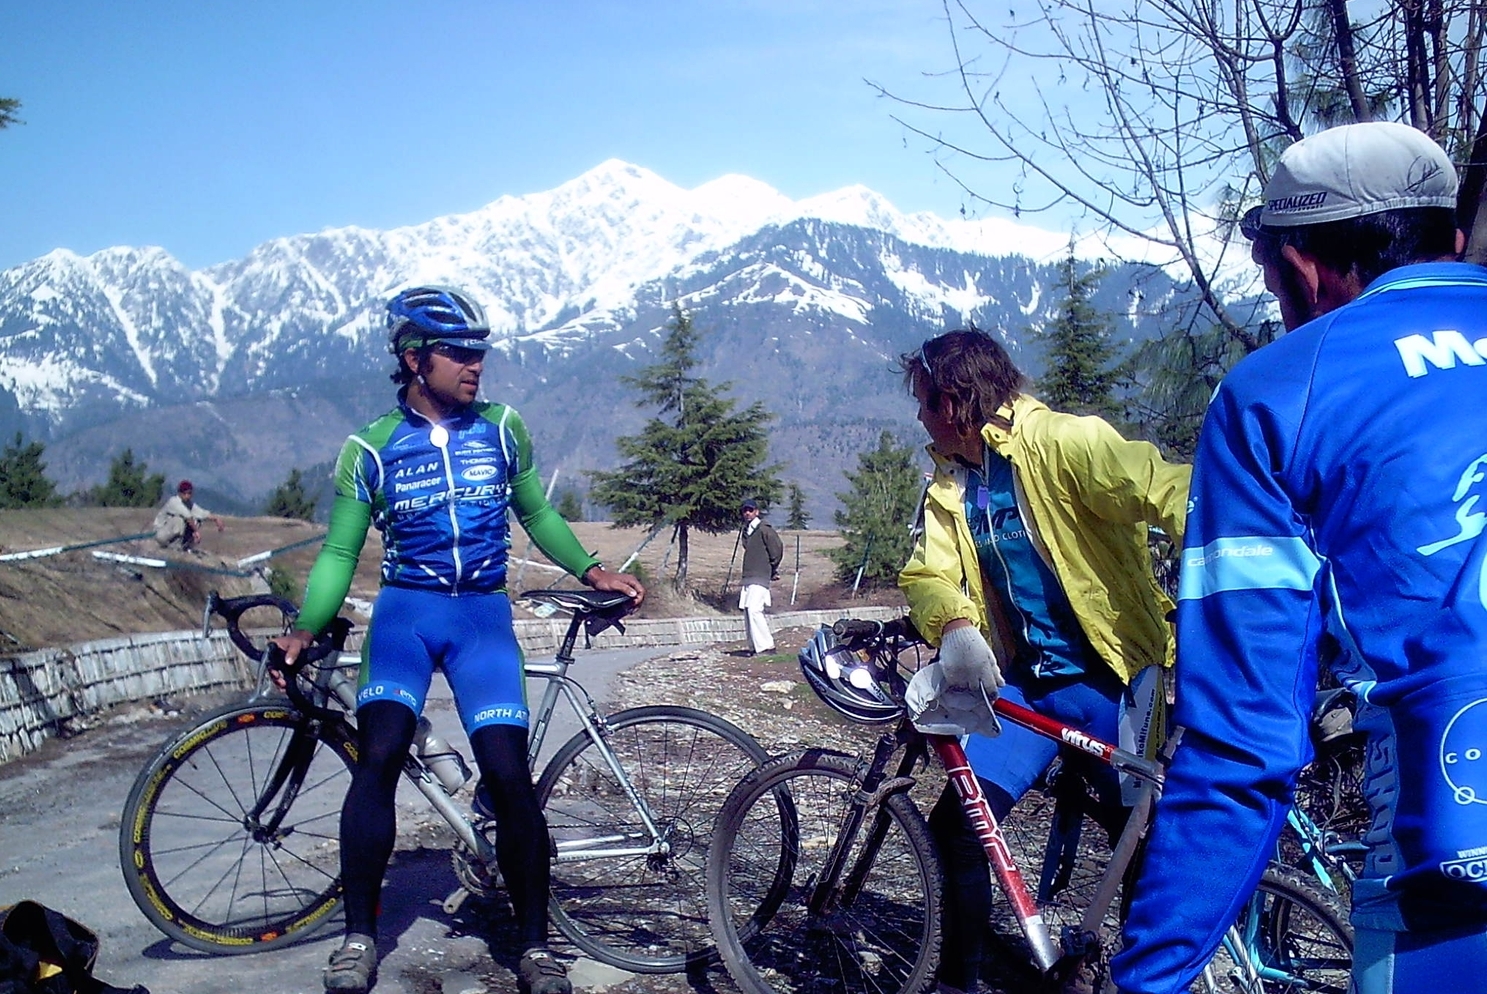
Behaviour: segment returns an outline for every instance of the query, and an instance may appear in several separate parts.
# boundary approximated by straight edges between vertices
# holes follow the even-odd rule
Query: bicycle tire
[[[1337,897],[1290,868],[1273,863],[1265,870],[1255,892],[1224,939],[1212,962],[1189,984],[1189,990],[1206,994],[1292,994],[1303,991],[1325,994],[1345,994],[1349,990],[1354,932]]]
[[[543,772],[536,788],[558,857],[553,864],[551,895],[552,920],[562,934],[593,958],[635,973],[674,973],[709,963],[717,956],[707,920],[704,872],[716,814],[734,785],[769,756],[751,735],[721,717],[692,708],[664,705],[628,709],[605,718],[605,738],[637,792],[644,798],[665,844],[665,852],[564,861],[560,854],[580,850],[587,840],[603,837],[630,847],[648,845],[651,836],[588,732],[582,730],[560,748]]]
[[[856,791],[861,763],[854,757],[819,749],[777,758],[750,774],[733,790],[719,814],[707,866],[709,915],[722,959],[731,977],[746,994],[918,994],[933,987],[940,946],[943,882],[930,831],[920,811],[905,793],[890,793],[864,821],[842,871],[843,882],[860,875],[861,889],[845,901],[839,888],[829,914],[814,915],[805,907]],[[887,818],[881,844],[865,868],[857,858],[879,812]]]
[[[244,953],[274,948],[303,939],[333,918],[341,903],[338,824],[356,750],[343,724],[310,725],[294,708],[282,704],[234,705],[217,711],[167,744],[139,774],[125,803],[120,830],[120,863],[129,893],[146,917],[167,935],[192,948],[215,953]],[[308,749],[304,773],[287,781],[292,803],[273,833],[248,827],[248,813],[290,747]]]

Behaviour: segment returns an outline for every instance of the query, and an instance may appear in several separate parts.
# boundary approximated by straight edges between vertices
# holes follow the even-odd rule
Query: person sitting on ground
[[[209,520],[215,523],[219,532],[225,530],[223,519],[193,502],[193,486],[190,480],[181,480],[178,485],[177,492],[168,499],[158,512],[153,523],[155,539],[161,548],[168,548],[177,543],[182,551],[200,555],[200,521]]]

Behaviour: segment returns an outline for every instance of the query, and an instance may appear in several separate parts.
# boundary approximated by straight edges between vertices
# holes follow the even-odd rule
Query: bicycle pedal
[[[457,914],[465,901],[471,896],[471,892],[461,885],[448,895],[441,904],[442,910],[449,915]]]

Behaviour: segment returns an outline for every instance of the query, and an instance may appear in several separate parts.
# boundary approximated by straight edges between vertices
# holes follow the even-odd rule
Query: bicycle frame
[[[1287,823],[1300,839],[1302,857],[1306,862],[1306,869],[1326,888],[1336,894],[1339,890],[1336,877],[1340,877],[1350,885],[1355,882],[1356,875],[1343,854],[1363,854],[1367,848],[1361,841],[1343,841],[1333,832],[1325,830],[1297,805],[1293,804],[1287,815]]]
[[[861,782],[848,805],[841,829],[809,899],[809,910],[816,915],[829,914],[836,902],[849,903],[856,897],[875,860],[888,826],[886,813],[879,806],[882,797],[912,787],[910,772],[929,747],[939,758],[1030,945],[1036,966],[1045,974],[1069,954],[1083,954],[1088,943],[1051,935],[957,737],[919,733],[905,720],[895,732],[881,736]],[[1142,781],[1141,795],[1116,846],[1093,903],[1086,909],[1080,925],[1081,936],[1096,935],[1149,821],[1151,806],[1160,789],[1165,763],[1176,744],[1176,736],[1169,740],[1161,760],[1152,761],[1090,736],[1077,728],[1002,699],[992,704],[998,716],[1091,755],[1118,770],[1131,773]],[[870,810],[879,809],[856,860],[841,884],[843,868]],[[893,778],[887,776],[888,764],[901,742],[907,746]]]
[[[996,700],[992,708],[1002,718],[1092,756],[1120,772],[1129,772],[1141,781],[1137,799],[1091,901],[1082,915],[1077,936],[1051,937],[957,737],[926,736],[950,776],[950,780],[995,872],[1000,886],[1016,914],[1031,947],[1036,965],[1045,975],[1066,957],[1084,955],[1099,935],[1103,921],[1150,822],[1153,807],[1160,794],[1165,772],[1181,737],[1181,728],[1175,729],[1154,761],[1110,744],[1058,720],[1005,700]],[[1289,974],[1264,961],[1257,937],[1261,924],[1259,910],[1251,903],[1221,941],[1235,966],[1244,973],[1230,978],[1252,991],[1260,991],[1264,980],[1284,981]]]
[[[871,879],[893,824],[904,821],[904,805],[891,797],[912,789],[914,766],[932,750],[945,769],[952,790],[1027,943],[1027,960],[1049,981],[1086,983],[1100,977],[1121,889],[1128,884],[1183,730],[1175,727],[1153,760],[1123,749],[1064,722],[1000,698],[990,707],[1001,718],[1136,780],[1136,795],[1121,827],[1088,807],[1084,778],[1075,774],[1049,785],[1054,817],[1036,898],[1018,861],[1033,858],[1015,832],[1006,836],[957,737],[918,731],[903,712],[909,672],[899,660],[905,650],[924,643],[905,618],[881,624],[842,619],[830,628],[838,641],[800,659],[807,681],[822,700],[854,721],[874,721],[836,699],[833,681],[848,679],[859,690],[877,689],[879,702],[897,702],[896,725],[880,737],[871,756],[858,759],[855,771],[839,762],[822,767],[810,759],[811,750],[774,760],[762,779],[751,779],[735,790],[721,816],[725,847],[709,856],[710,916],[731,974],[748,990],[773,991],[769,970],[785,975],[798,964],[807,980],[815,975],[815,933],[845,936],[836,958],[853,963],[852,937],[873,932],[875,910],[868,904],[853,918],[858,897],[875,893]],[[1269,982],[1306,983],[1295,971],[1336,970],[1342,958],[1326,951],[1325,942],[1336,936],[1351,950],[1351,938],[1316,890],[1270,870],[1220,939],[1222,952],[1202,968],[1202,989],[1262,994]],[[787,820],[781,836],[780,869],[773,869],[775,841],[768,831],[742,844],[757,854],[740,858],[744,869],[735,869],[731,848],[754,822],[755,807],[799,778],[805,783],[839,782],[848,792],[815,796],[815,833],[835,832],[826,850],[815,853],[809,875],[796,878],[796,863],[805,849]],[[1289,928],[1270,912],[1275,907],[1301,907],[1312,934],[1325,936],[1322,953],[1297,957],[1281,947],[1268,930]],[[1077,849],[1080,824],[1087,816],[1114,833],[1103,872],[1087,865]],[[890,950],[909,972],[893,976],[921,978],[926,961],[896,947]],[[910,846],[918,864],[934,858],[922,826]],[[733,873],[744,879],[737,892],[756,907],[744,925],[734,895]],[[788,898],[791,908],[773,941],[771,921]],[[1077,869],[1079,890],[1060,897]],[[755,966],[750,943],[757,943],[764,960]],[[751,877],[767,881],[773,872],[775,881],[759,891]],[[830,812],[830,826],[818,824],[823,813]],[[928,920],[954,912],[938,910]]]
[[[1148,823],[1151,807],[1162,783],[1164,761],[1149,760],[1098,739],[1074,727],[1011,702],[998,699],[992,706],[998,716],[1090,755],[1121,772],[1128,772],[1142,780],[1140,795],[1122,833],[1095,896],[1080,922],[1081,935],[1096,935]],[[1068,937],[1053,937],[1047,928],[957,737],[933,735],[926,737],[945,768],[970,823],[981,842],[1001,888],[1018,919],[1032,949],[1036,966],[1045,973],[1069,953],[1083,954],[1083,949],[1069,949]],[[1166,747],[1169,751],[1176,743],[1175,735]]]
[[[528,663],[525,667],[525,675],[545,678],[547,684],[530,730],[528,765],[535,770],[542,743],[560,695],[567,700],[572,711],[622,788],[626,797],[634,808],[651,840],[648,845],[623,848],[595,848],[625,841],[627,836],[613,835],[555,842],[555,861],[564,862],[600,856],[606,858],[650,855],[661,851],[666,843],[652,811],[636,790],[630,778],[611,749],[604,731],[604,721],[587,690],[566,674],[574,659],[572,651],[581,618],[576,615],[553,663]]]
[[[611,845],[626,841],[626,836],[605,836],[557,842],[555,858],[558,862],[600,857],[607,858],[645,856],[664,851],[666,843],[652,811],[609,746],[604,730],[604,721],[587,690],[567,673],[576,660],[574,653],[579,631],[590,615],[575,611],[552,662],[524,662],[525,676],[543,678],[547,683],[529,730],[528,767],[534,770],[559,698],[565,699],[584,732],[589,736],[635,810],[649,838],[648,844],[617,848]],[[410,750],[402,768],[405,776],[480,861],[492,865],[496,857],[495,847],[475,826],[414,750]],[[271,835],[294,799],[303,775],[302,760],[295,757],[306,751],[295,744],[314,740],[309,734],[295,735],[250,813],[255,819],[278,799],[274,816],[258,830]],[[342,666],[327,667],[315,681],[315,688],[337,701],[345,713],[355,713],[356,686]],[[250,700],[262,697],[267,689],[261,685]],[[320,719],[306,714],[306,729]],[[345,714],[338,711],[331,720],[346,722]]]

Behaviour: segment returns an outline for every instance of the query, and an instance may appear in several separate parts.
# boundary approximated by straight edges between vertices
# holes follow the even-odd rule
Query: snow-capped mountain
[[[84,258],[62,250],[0,273],[0,431],[46,438],[53,475],[69,487],[101,478],[109,457],[127,444],[156,467],[250,500],[272,488],[290,467],[332,459],[341,436],[391,402],[381,305],[396,289],[421,282],[465,286],[486,306],[504,362],[487,362],[486,394],[516,404],[534,426],[545,464],[592,468],[613,463],[613,438],[643,420],[617,378],[647,362],[676,300],[704,331],[710,379],[731,380],[742,403],[760,399],[779,416],[774,454],[793,477],[825,497],[845,486],[834,473],[885,427],[915,438],[911,407],[890,370],[894,357],[927,336],[968,321],[1002,330],[1013,343],[1044,320],[1054,268],[1068,238],[1011,225],[901,214],[879,195],[858,186],[796,203],[756,180],[731,175],[686,191],[635,165],[612,160],[549,192],[499,199],[477,211],[386,231],[345,227],[272,240],[239,260],[192,272],[159,248],[112,248]],[[264,432],[287,409],[299,417]]]

